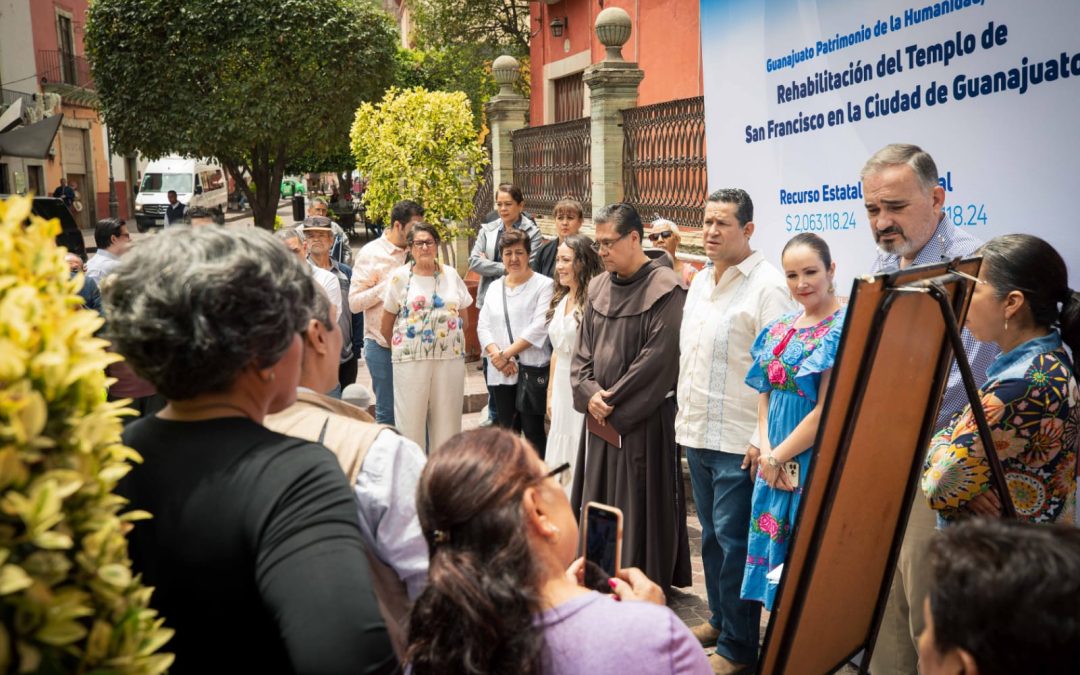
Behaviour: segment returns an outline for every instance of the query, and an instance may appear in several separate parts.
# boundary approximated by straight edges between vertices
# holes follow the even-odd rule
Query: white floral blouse
[[[384,310],[397,315],[391,337],[392,361],[396,363],[412,361],[463,358],[465,351],[464,324],[460,312],[472,304],[473,300],[465,284],[454,268],[443,264],[435,276],[413,275],[411,264],[407,264],[392,272],[384,299]]]

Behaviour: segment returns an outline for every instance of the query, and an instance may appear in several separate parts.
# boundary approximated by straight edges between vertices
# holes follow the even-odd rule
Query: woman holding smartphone
[[[681,620],[664,605],[663,593],[637,569],[623,569],[609,582],[619,602],[581,586],[582,561],[575,561],[580,537],[575,516],[560,481],[566,477],[566,464],[552,472],[519,436],[494,427],[461,433],[433,452],[419,480],[416,509],[431,552],[428,585],[414,603],[410,618],[407,667],[413,675],[472,672],[495,673],[618,673],[622,675],[711,674],[704,651]]]
[[[766,575],[785,561],[790,538],[794,530],[802,488],[812,459],[812,445],[816,435],[831,372],[839,344],[844,315],[833,286],[835,267],[827,244],[821,237],[809,233],[795,236],[786,244],[782,254],[782,263],[789,290],[803,309],[782,317],[766,327],[751,348],[754,360],[745,382],[761,392],[758,408],[760,447],[761,453],[752,500],[747,559],[741,593],[743,599],[760,601],[771,612],[777,585],[767,580]]]

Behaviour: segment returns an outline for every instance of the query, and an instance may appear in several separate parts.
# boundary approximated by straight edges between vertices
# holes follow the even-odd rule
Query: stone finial
[[[621,50],[630,37],[632,24],[630,15],[623,9],[618,7],[608,7],[599,13],[595,21],[595,31],[599,40],[606,48],[605,61],[624,61]]]
[[[496,83],[500,85],[500,90],[497,95],[500,97],[515,97],[520,95],[513,91],[513,85],[520,77],[520,65],[517,59],[508,55],[503,55],[496,58],[492,65],[492,73]]]

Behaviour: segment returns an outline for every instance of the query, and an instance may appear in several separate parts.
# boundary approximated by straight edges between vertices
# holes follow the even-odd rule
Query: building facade
[[[620,7],[630,15],[633,27],[631,35],[621,52],[627,61],[637,62],[646,75],[639,86],[638,106],[700,96],[703,92],[699,0],[560,0],[556,2],[542,0],[530,4],[532,40],[530,45],[531,91],[530,122],[534,126],[571,120],[589,115],[589,92],[581,77],[588,66],[603,59],[606,50],[594,32],[595,17],[606,7]]]
[[[63,120],[46,159],[13,157],[0,157],[0,180],[3,191],[51,195],[62,177],[77,191],[75,218],[83,228],[110,214],[110,162],[107,130],[98,113],[96,91],[83,43],[88,0],[0,0],[0,86],[3,90],[2,106],[6,107],[20,98],[26,111],[23,122],[27,124],[47,116],[62,114]],[[120,217],[127,218],[131,212],[136,184],[138,168],[136,159],[113,156],[111,160]]]

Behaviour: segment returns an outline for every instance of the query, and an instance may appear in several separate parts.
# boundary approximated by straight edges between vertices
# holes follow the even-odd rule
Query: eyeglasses
[[[649,240],[653,242],[657,242],[661,240],[661,239],[665,240],[673,236],[673,232],[669,230],[653,233],[648,235]]]
[[[593,243],[592,247],[594,251],[599,252],[606,250],[610,250],[617,243],[629,235],[629,231],[613,240],[597,240]]]
[[[418,241],[414,241],[413,244],[414,247],[420,249],[425,249],[435,247],[436,243],[432,240],[420,240]]]
[[[570,484],[571,476],[569,470],[571,466],[569,462],[564,462],[564,463],[544,475],[541,480],[544,480],[548,478],[554,478],[560,486],[565,487]]]

